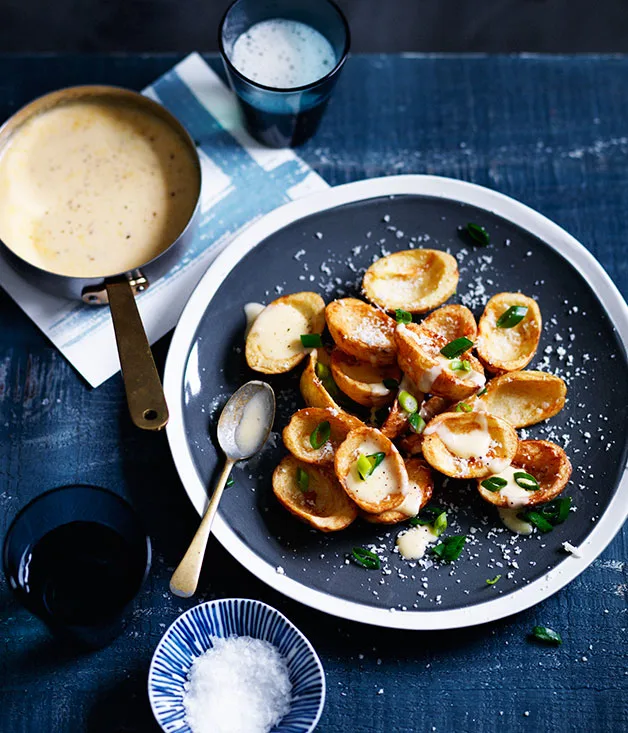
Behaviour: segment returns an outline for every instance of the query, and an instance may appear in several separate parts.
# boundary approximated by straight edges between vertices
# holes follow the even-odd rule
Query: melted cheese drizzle
[[[518,534],[529,535],[533,532],[533,526],[524,520],[520,519],[517,515],[519,510],[515,509],[499,507],[498,509],[498,513],[503,525],[508,529]]]
[[[423,494],[419,487],[412,484],[411,483],[409,489],[403,502],[400,506],[395,508],[395,510],[409,517],[415,517],[420,511]]]
[[[193,155],[179,136],[166,122],[141,109],[95,100],[80,100],[52,108],[28,120],[13,136],[0,156],[0,238],[17,254],[34,265],[53,272],[77,277],[98,277],[132,270],[154,258],[176,240],[191,216],[199,193],[200,177]]]
[[[366,480],[362,480],[357,470],[357,454],[356,459],[352,464],[346,480],[349,488],[356,496],[366,502],[377,504],[383,501],[393,494],[404,493],[405,487],[399,484],[391,457],[387,456]],[[361,444],[358,454],[371,455],[381,451],[381,447],[373,439],[368,439]]]
[[[267,306],[258,314],[249,334],[251,338],[255,337],[264,355],[271,359],[280,360],[287,360],[304,351],[300,336],[310,332],[309,320],[299,310],[281,302]]]
[[[468,459],[472,458],[481,459],[485,459],[491,444],[491,437],[487,427],[487,421],[486,416],[481,413],[476,416],[476,423],[477,427],[466,433],[458,433],[451,431],[443,422],[435,426],[429,426],[425,431],[426,435],[436,432],[448,450],[459,458]]]
[[[508,482],[499,492],[500,495],[507,498],[509,507],[514,508],[520,507],[528,504],[530,496],[533,492],[528,491],[517,484],[514,478],[514,474],[524,469],[509,465],[499,473],[494,473],[492,477],[498,477],[504,479]]]
[[[251,455],[261,448],[267,431],[267,424],[266,401],[263,392],[257,392],[249,401],[245,406],[241,420],[236,429],[235,436],[235,441],[242,454],[247,455]]]
[[[250,302],[244,305],[244,311],[247,323],[245,330],[245,338],[247,337],[251,329],[258,317],[265,308],[263,304],[255,302]]]
[[[408,560],[416,560],[423,557],[430,543],[434,542],[437,538],[428,525],[414,527],[402,533],[397,537],[396,544],[401,555]]]

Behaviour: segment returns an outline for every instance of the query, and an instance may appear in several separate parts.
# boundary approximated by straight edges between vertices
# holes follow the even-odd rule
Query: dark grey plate
[[[503,529],[493,509],[482,501],[471,484],[455,481],[437,485],[433,502],[448,506],[449,533],[465,533],[469,539],[461,558],[453,565],[412,566],[393,551],[400,526],[379,528],[359,521],[343,532],[323,535],[298,522],[275,501],[271,487],[271,473],[285,452],[280,436],[259,457],[234,470],[235,484],[226,491],[219,510],[223,519],[253,553],[307,587],[370,607],[416,610],[459,609],[510,594],[561,563],[572,561],[561,546],[565,540],[576,546],[584,542],[615,493],[626,460],[626,430],[624,407],[628,402],[626,353],[602,304],[587,282],[587,272],[579,273],[563,256],[528,232],[498,216],[459,202],[413,194],[360,201],[317,213],[285,226],[254,247],[228,274],[209,303],[192,343],[198,354],[200,384],[190,390],[189,377],[183,386],[182,410],[186,436],[195,468],[202,482],[210,487],[217,465],[215,427],[220,410],[229,395],[247,380],[260,377],[247,367],[243,352],[245,320],[242,306],[251,301],[267,303],[282,294],[305,290],[317,291],[327,300],[358,295],[362,274],[375,258],[389,252],[419,246],[448,250],[458,257],[460,270],[459,294],[449,301],[469,305],[478,319],[488,298],[497,292],[519,290],[537,299],[545,324],[537,355],[529,368],[542,368],[564,377],[569,387],[567,408],[547,423],[522,432],[523,436],[553,440],[565,448],[575,468],[567,492],[576,508],[565,523],[548,535],[517,536]],[[277,395],[278,408],[274,431],[280,434],[294,410],[304,406],[297,386],[302,367],[292,373],[268,378]],[[381,571],[368,571],[347,561],[346,556],[356,546],[377,546],[385,560]],[[490,247],[476,247],[464,239],[457,228],[471,221],[484,225],[491,234]],[[503,578],[492,588],[485,582],[499,573]]]

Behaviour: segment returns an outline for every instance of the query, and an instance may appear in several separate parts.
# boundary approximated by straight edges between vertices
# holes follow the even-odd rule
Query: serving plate
[[[458,294],[448,302],[463,302],[479,317],[487,299],[495,292],[520,290],[538,300],[545,324],[537,355],[529,368],[542,368],[564,377],[569,387],[567,408],[547,423],[520,432],[526,437],[550,439],[564,446],[575,468],[567,491],[576,507],[566,522],[545,535],[517,536],[502,528],[492,507],[484,503],[470,483],[451,481],[437,487],[433,501],[448,507],[449,532],[469,536],[462,557],[453,565],[432,564],[429,559],[413,567],[393,551],[399,527],[379,527],[358,522],[343,532],[325,536],[299,523],[277,504],[271,491],[271,473],[285,451],[279,435],[293,411],[303,405],[297,386],[301,369],[267,379],[276,391],[278,406],[274,438],[258,457],[234,470],[235,485],[226,491],[212,531],[223,546],[255,575],[284,594],[327,613],[385,627],[412,629],[441,629],[468,626],[500,618],[534,605],[570,582],[600,554],[621,527],[628,513],[628,482],[625,476],[627,445],[623,407],[628,402],[627,358],[623,344],[628,343],[628,306],[595,258],[563,229],[531,209],[499,193],[465,182],[430,176],[403,176],[357,182],[335,188],[279,208],[245,230],[212,265],[190,298],[174,334],[166,366],[164,384],[171,415],[167,433],[177,470],[194,507],[201,513],[219,460],[214,429],[221,406],[236,388],[253,376],[244,359],[245,303],[271,301],[280,294],[312,289],[327,300],[357,294],[363,271],[377,256],[416,245],[446,250],[458,257],[460,272]],[[346,556],[354,546],[375,546],[385,559],[381,571],[369,571],[349,562]],[[458,230],[469,221],[484,225],[492,237],[488,248],[473,246]],[[564,541],[579,549],[577,555],[565,552]],[[491,587],[486,580],[500,574],[500,581]]]

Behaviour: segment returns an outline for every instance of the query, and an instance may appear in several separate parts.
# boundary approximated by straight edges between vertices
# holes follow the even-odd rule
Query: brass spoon
[[[170,589],[173,594],[186,598],[193,596],[196,591],[201,568],[212,524],[225,486],[231,470],[236,462],[250,458],[262,448],[268,438],[273,424],[275,412],[275,398],[273,390],[267,383],[259,381],[250,381],[237,390],[231,397],[225,406],[219,419],[217,432],[219,444],[226,456],[226,461],[199,527],[187,551],[171,578]]]

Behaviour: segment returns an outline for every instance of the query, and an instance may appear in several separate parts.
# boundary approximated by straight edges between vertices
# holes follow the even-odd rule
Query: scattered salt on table
[[[249,637],[231,637],[227,639],[215,638],[213,647],[195,660],[191,667],[185,687],[184,705],[186,712],[186,720],[193,733],[267,733],[289,712],[291,701],[291,685],[286,661],[271,643]]]

